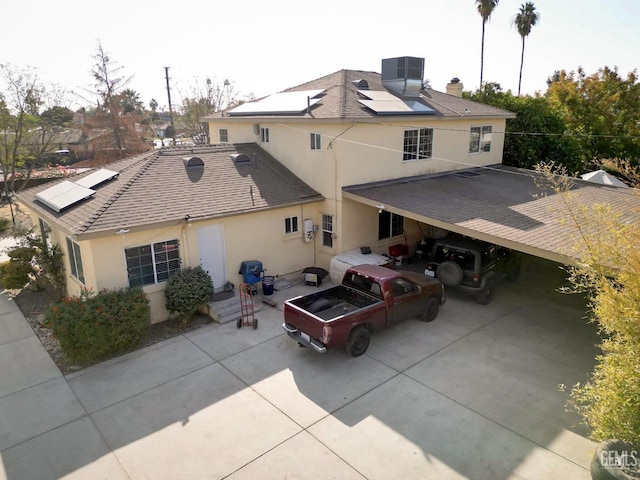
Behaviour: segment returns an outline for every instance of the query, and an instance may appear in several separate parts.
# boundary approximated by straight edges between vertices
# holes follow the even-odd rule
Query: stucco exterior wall
[[[306,267],[314,265],[314,241],[308,242],[303,241],[303,219],[310,218],[316,226],[320,221],[321,201],[313,204],[299,205],[214,220],[195,222],[183,221],[173,226],[129,232],[122,234],[112,233],[101,237],[84,240],[77,236],[74,241],[80,246],[85,279],[84,285],[69,274],[69,256],[66,243],[67,233],[53,228],[49,234],[53,243],[60,245],[65,255],[65,267],[67,271],[67,291],[70,296],[78,295],[83,287],[96,291],[128,286],[125,249],[171,240],[179,240],[182,266],[193,267],[200,265],[200,255],[197,229],[218,223],[224,226],[224,246],[226,253],[227,280],[237,285],[242,282],[242,276],[238,274],[241,262],[247,260],[257,260],[262,262],[267,275],[280,276],[301,270]],[[170,317],[165,307],[164,290],[165,282],[142,287],[150,300],[152,323],[163,321]],[[298,217],[298,232],[285,235],[285,221],[287,217]],[[38,216],[33,216],[34,225],[38,225]]]
[[[209,122],[212,139],[216,139],[220,128],[227,129],[229,142],[249,141],[258,143],[265,150],[325,197],[321,212],[333,216],[335,237],[332,248],[322,246],[322,242],[317,239],[316,265],[327,269],[332,257],[340,252],[365,245],[380,253],[388,252],[388,246],[402,242],[414,247],[422,236],[415,222],[405,219],[405,236],[378,241],[378,210],[351,201],[343,202],[342,187],[352,185],[412,176],[431,174],[472,167],[500,164],[502,159],[506,120],[498,118],[474,118],[454,119],[405,117],[400,119],[383,119],[383,123],[300,119],[286,120],[278,119],[244,120],[226,118]],[[403,161],[404,130],[433,128],[432,157],[427,159]],[[492,126],[491,152],[469,153],[470,128]],[[315,151],[310,148],[310,133],[321,134],[321,148]],[[260,136],[253,127],[269,128],[269,142],[260,142]]]

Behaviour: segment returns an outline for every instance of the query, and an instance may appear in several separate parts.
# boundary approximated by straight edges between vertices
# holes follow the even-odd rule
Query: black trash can
[[[274,277],[272,276],[264,276],[262,280],[262,285],[263,295],[272,295],[274,292]]]

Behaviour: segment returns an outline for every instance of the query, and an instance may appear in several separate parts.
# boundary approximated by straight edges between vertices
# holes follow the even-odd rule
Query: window
[[[269,143],[269,128],[262,128],[260,129],[261,135],[261,142],[264,143]]]
[[[429,128],[420,128],[422,129],[408,130],[404,131],[404,138],[403,161],[428,158],[432,156],[433,134],[433,129]]]
[[[226,129],[219,129],[220,144],[221,143],[227,143],[228,141],[228,130]]]
[[[81,282],[84,284],[85,280],[84,276],[81,252],[79,245],[70,238],[68,236],[66,240],[67,244],[67,248],[70,265],[71,274]]]
[[[322,246],[333,247],[333,216],[324,214],[322,216]]]
[[[481,127],[471,127],[470,134],[470,138],[469,153],[490,152],[491,148],[491,140],[492,126],[483,126]]]
[[[298,218],[299,217],[295,216],[293,217],[289,217],[285,218],[285,234],[289,234],[298,232]]]
[[[321,135],[317,133],[311,133],[310,136],[310,146],[311,150],[321,150]]]
[[[390,238],[395,236],[402,235],[404,231],[404,217],[400,215],[394,214],[384,210],[379,213],[379,227],[378,239],[381,240],[386,238]]]
[[[396,278],[398,279],[393,279],[390,283],[392,294],[396,298],[409,293],[412,293],[415,289],[414,285],[410,282],[406,280],[401,278]]]
[[[165,281],[174,273],[180,270],[180,266],[179,245],[178,240],[169,240],[171,241],[160,242],[149,245],[125,249],[125,253],[129,283],[130,287],[146,285],[159,283]]]

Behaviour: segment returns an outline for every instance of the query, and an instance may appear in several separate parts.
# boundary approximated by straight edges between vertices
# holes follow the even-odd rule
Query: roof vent
[[[230,155],[231,158],[233,162],[237,164],[240,163],[240,164],[245,163],[250,163],[251,161],[249,157],[245,154],[244,153],[240,153],[238,154],[234,154]]]
[[[424,72],[424,59],[416,57],[398,57],[396,58],[382,59],[382,80],[384,87],[402,96],[418,97],[422,87]]]
[[[199,167],[204,168],[204,164],[203,160],[199,157],[186,157],[182,159],[186,168],[190,168]]]
[[[352,81],[352,84],[359,90],[369,90],[369,85],[366,79],[359,79],[357,80]]]

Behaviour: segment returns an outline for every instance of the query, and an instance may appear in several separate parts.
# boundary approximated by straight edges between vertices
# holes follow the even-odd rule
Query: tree
[[[488,22],[493,11],[497,6],[500,0],[476,0],[477,7],[478,11],[482,18],[482,30],[481,53],[480,80],[480,88],[482,87],[483,81],[484,53],[485,27],[486,23]]]
[[[525,45],[525,38],[531,33],[531,28],[537,24],[539,20],[539,15],[535,10],[535,5],[531,2],[527,2],[521,6],[519,12],[515,15],[514,24],[521,37],[522,41],[521,57],[518,88],[518,96],[520,96],[523,64]]]
[[[40,163],[45,154],[52,151],[55,146],[52,141],[54,136],[54,125],[51,120],[50,116],[41,116],[39,112],[46,100],[47,94],[45,89],[39,81],[35,71],[27,69],[20,70],[10,65],[0,65],[0,74],[7,87],[7,91],[0,105],[0,129],[2,133],[0,149],[0,161],[4,182],[4,194],[8,195],[16,189],[15,183],[19,174],[24,172],[23,181],[17,189],[23,190],[31,176],[32,169]]]
[[[130,89],[125,89],[120,95],[120,107],[122,108],[124,115],[134,112],[142,112],[144,109],[144,105],[140,98],[140,94],[134,90]]]
[[[585,158],[579,140],[570,135],[565,135],[566,125],[562,115],[554,109],[546,97],[515,97],[511,91],[503,92],[499,84],[491,82],[487,82],[479,89],[472,93],[464,92],[464,97],[478,102],[483,103],[507,110],[516,114],[516,118],[507,120],[503,156],[503,164],[523,168],[534,168],[540,162],[552,162],[565,166],[570,172],[583,172],[585,164]]]
[[[192,138],[199,139],[203,138],[206,132],[201,121],[201,118],[214,112],[228,108],[237,102],[233,84],[230,80],[226,79],[220,84],[216,84],[208,77],[205,83],[207,87],[203,90],[198,86],[193,86],[189,95],[182,98],[182,105],[178,122],[180,130],[186,133]]]
[[[574,200],[571,191],[571,179],[562,172],[560,177],[554,176],[553,166],[545,165],[541,169],[557,192],[563,196],[569,214],[566,220],[573,223],[579,233],[576,242],[577,266],[569,269],[572,286],[568,291],[587,294],[592,320],[597,323],[602,339],[600,345],[602,353],[597,356],[594,370],[586,383],[574,386],[571,392],[571,403],[583,417],[593,440],[617,439],[640,446],[640,320],[640,252],[637,247],[640,243],[640,225],[627,221],[607,204],[596,204],[580,208]],[[640,186],[640,171],[623,161],[617,161],[618,167],[634,180],[634,186]],[[638,190],[630,189],[629,195],[638,195]]]
[[[636,71],[632,71],[624,79],[619,75],[617,68],[612,69],[607,66],[588,76],[582,68],[568,73],[564,70],[555,73],[549,80],[549,85],[546,96],[554,109],[561,113],[567,126],[567,132],[580,137],[582,146],[589,159],[626,158],[633,164],[637,165],[640,160],[640,87]]]
[[[96,62],[91,72],[96,82],[95,87],[95,92],[98,96],[98,104],[87,123],[89,127],[97,129],[108,128],[109,134],[101,138],[94,146],[94,150],[100,153],[93,160],[98,163],[121,158],[129,153],[139,153],[148,149],[148,145],[137,130],[137,124],[143,123],[144,112],[137,110],[142,105],[136,92],[129,89],[122,91],[132,77],[125,78],[119,74],[123,67],[116,66],[111,58],[98,42],[97,52],[94,58]]]

